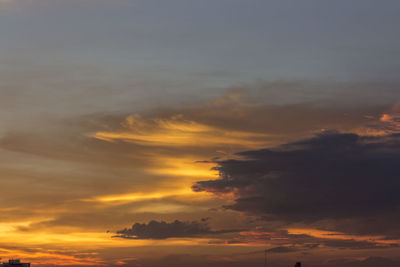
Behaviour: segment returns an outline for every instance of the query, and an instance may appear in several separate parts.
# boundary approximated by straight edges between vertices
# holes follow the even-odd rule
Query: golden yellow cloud
[[[95,138],[106,141],[111,142],[119,140],[146,146],[163,146],[161,147],[187,146],[196,147],[203,146],[239,145],[249,147],[258,147],[266,142],[268,135],[249,131],[231,131],[214,126],[207,125],[193,121],[184,119],[183,116],[176,116],[166,119],[145,119],[138,115],[130,115],[125,121],[121,130],[113,131],[100,131],[91,135]]]

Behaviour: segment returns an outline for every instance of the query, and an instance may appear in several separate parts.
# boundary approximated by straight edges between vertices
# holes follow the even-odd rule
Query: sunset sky
[[[47,0],[0,0],[0,256],[2,261],[19,258],[36,266],[239,267],[264,266],[264,250],[270,267],[292,266],[299,260],[306,267],[400,267],[400,0]]]

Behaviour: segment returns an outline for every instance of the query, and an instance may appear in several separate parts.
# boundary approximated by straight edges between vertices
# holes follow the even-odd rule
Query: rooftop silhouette
[[[1,266],[4,267],[13,266],[17,267],[16,266],[26,267],[30,267],[30,263],[23,263],[18,259],[11,259],[7,262],[3,262]]]

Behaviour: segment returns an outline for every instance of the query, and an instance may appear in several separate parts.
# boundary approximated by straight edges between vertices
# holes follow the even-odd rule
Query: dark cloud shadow
[[[117,232],[117,235],[112,237],[131,239],[156,239],[179,238],[221,234],[243,231],[243,229],[239,229],[219,230],[216,231],[211,229],[207,222],[208,218],[203,218],[200,223],[196,221],[188,222],[184,222],[177,220],[173,222],[169,223],[164,221],[159,222],[154,220],[150,221],[148,224],[144,223],[136,223],[130,228],[126,228]]]
[[[200,181],[193,185],[193,191],[205,191],[217,194],[233,193],[235,197],[235,202],[225,208],[257,215],[267,220],[278,220],[288,223],[295,223],[299,222],[314,223],[323,220],[330,220],[333,228],[340,226],[340,231],[355,231],[348,220],[355,220],[362,223],[362,232],[370,234],[376,234],[377,224],[389,234],[393,234],[399,230],[393,222],[400,223],[400,217],[398,213],[400,205],[400,195],[398,191],[400,187],[400,136],[396,134],[376,137],[360,136],[356,134],[346,134],[335,132],[325,132],[312,138],[272,148],[242,152],[237,154],[243,159],[231,159],[218,162],[216,169],[220,172],[220,178],[216,180]],[[346,219],[348,223],[341,223]]]

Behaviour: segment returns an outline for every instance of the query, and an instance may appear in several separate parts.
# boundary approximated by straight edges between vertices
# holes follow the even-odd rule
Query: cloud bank
[[[193,191],[205,191],[217,194],[234,194],[235,202],[225,208],[260,216],[266,220],[278,220],[288,223],[295,223],[299,222],[314,223],[324,220],[335,221],[330,227],[347,232],[381,233],[386,229],[392,234],[397,230],[396,224],[400,222],[400,217],[398,213],[400,206],[400,196],[398,192],[400,185],[400,135],[396,134],[376,137],[370,137],[334,132],[325,132],[312,138],[272,148],[242,152],[237,154],[243,158],[219,161],[217,169],[220,173],[220,178],[216,180],[200,181],[193,185]],[[357,221],[358,225],[357,230],[348,220]]]
[[[136,223],[130,228],[128,228],[118,231],[116,237],[131,239],[156,239],[179,238],[190,237],[207,235],[229,233],[242,231],[238,229],[226,230],[221,230],[215,231],[210,229],[212,228],[207,224],[207,219],[202,219],[201,222],[194,221],[190,222],[184,222],[177,220],[173,222],[169,223],[164,221],[160,221],[160,222],[153,220],[146,224]]]

